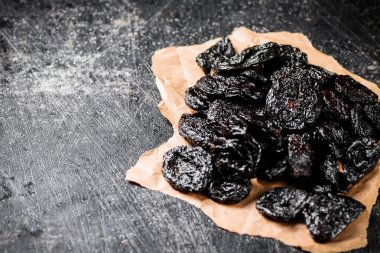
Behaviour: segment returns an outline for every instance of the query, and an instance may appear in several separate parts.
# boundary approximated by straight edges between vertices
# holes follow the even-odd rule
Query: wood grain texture
[[[96,1],[4,1],[0,2],[0,145],[0,252],[221,252],[299,252],[273,240],[233,234],[219,229],[200,211],[184,202],[124,182],[125,169],[133,165],[141,153],[158,145],[171,136],[172,131],[169,124],[159,113],[156,105],[160,99],[150,68],[150,56],[157,49],[172,45],[181,45],[198,43],[230,33],[234,27],[243,25],[260,32],[286,30],[305,33],[317,48],[332,55],[351,71],[376,83],[380,84],[380,44],[380,5],[378,1],[334,1],[301,1],[241,1],[233,3],[229,1],[118,1],[114,0]],[[354,252],[377,252],[380,247],[380,231],[376,224],[380,223],[380,208],[378,202],[371,217],[368,248]]]

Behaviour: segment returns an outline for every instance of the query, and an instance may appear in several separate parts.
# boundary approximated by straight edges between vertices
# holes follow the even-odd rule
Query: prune
[[[269,42],[264,44],[260,45],[253,46],[249,48],[244,49],[240,54],[236,54],[227,61],[222,62],[218,62],[216,69],[219,71],[242,69],[248,68],[254,65],[261,63],[266,62],[274,58],[279,57],[281,50],[280,46],[277,43]]]
[[[351,77],[347,75],[338,75],[335,80],[334,85],[335,89],[345,97],[351,101],[354,102],[366,104],[377,102],[378,98],[378,96],[365,86],[356,81]]]
[[[308,141],[308,139],[306,135],[292,134],[288,136],[288,156],[290,168],[290,174],[294,177],[298,178],[299,177],[310,177],[312,174],[314,152],[311,146]]]
[[[231,57],[236,54],[231,42],[228,38],[224,37],[226,38],[221,39],[219,42],[212,46],[204,52],[198,55],[196,59],[197,64],[203,69],[207,75],[210,71],[212,69],[222,62],[228,61],[230,57]]]
[[[191,108],[197,111],[202,111],[207,110],[207,109],[209,105],[209,100],[206,94],[201,91],[196,87],[192,86],[194,87],[190,87],[186,90],[185,97],[185,103]]]
[[[217,179],[212,181],[206,193],[206,195],[216,202],[226,204],[234,204],[239,202],[244,199],[248,196],[252,189],[252,185],[249,179],[233,180],[226,181],[224,180]]]
[[[306,200],[308,198],[308,194],[305,191],[291,188],[279,187],[280,188],[275,188],[265,193],[260,197],[256,203],[256,207],[259,212],[265,216],[273,220],[282,221],[291,221],[295,220],[300,216]]]
[[[349,120],[350,118],[350,110],[348,104],[335,92],[331,89],[325,89],[323,92],[323,103],[324,101],[323,111],[328,118],[343,120]]]
[[[285,174],[289,171],[289,166],[288,159],[286,156],[282,155],[277,155],[277,156],[272,152],[268,154],[263,154],[260,162],[259,163],[255,176],[259,179],[262,179],[270,182],[279,180],[283,179]]]
[[[369,104],[364,106],[364,111],[365,115],[369,118],[374,125],[375,127],[376,125],[377,130],[380,131],[380,103],[377,103],[373,104]]]
[[[377,162],[380,157],[380,148],[378,144],[373,140],[369,138],[365,137],[355,141],[352,144],[348,149],[346,154],[346,158],[344,159],[343,168],[344,174],[346,175],[347,179],[350,183],[355,183],[361,179],[364,175],[368,173],[374,169]]]
[[[346,228],[348,224],[355,220],[365,209],[365,206],[352,198],[340,195],[335,196],[331,194],[314,194],[308,198],[303,209],[303,214],[305,218],[306,225],[313,239],[319,242],[326,242],[332,240]]]
[[[309,65],[307,69],[309,75],[315,82],[314,88],[319,90],[323,88],[328,87],[333,80],[336,76],[336,74],[332,73],[321,67],[313,65]]]
[[[168,151],[164,154],[163,161],[162,173],[164,177],[170,184],[174,188],[180,191],[187,192],[200,192],[206,190],[210,183],[213,169],[211,157],[206,151],[198,147],[192,148],[185,146],[178,146]]]
[[[321,111],[321,102],[316,91],[313,87],[313,81],[310,79],[305,79],[302,74],[302,70],[296,69],[285,68],[271,76],[272,83],[273,83],[267,94],[266,101],[266,112],[281,124],[285,128],[292,130],[300,130],[306,128],[304,127],[314,124]]]
[[[198,114],[190,115],[192,114],[183,114],[180,119],[179,124],[179,133],[182,137],[193,145],[202,147],[206,150],[211,150],[213,141],[215,137],[215,134],[213,130],[207,123],[205,116]]]
[[[290,66],[292,67],[297,66],[306,65],[308,61],[307,55],[298,48],[293,47],[289,45],[280,45],[280,55],[279,57],[284,65],[285,66]]]
[[[240,177],[249,178],[253,178],[258,164],[261,158],[261,147],[257,141],[251,136],[246,136],[245,140],[219,138],[214,142],[215,144],[213,151],[213,155],[214,165],[220,174],[224,175],[231,179],[242,178]]]
[[[326,121],[315,127],[314,136],[317,142],[321,142],[327,146],[336,157],[340,159],[344,156],[346,150],[350,144],[352,139],[348,132],[342,127],[339,123],[331,121]]]
[[[371,136],[369,137],[377,138],[378,132],[370,122],[364,115],[362,106],[360,104],[356,104],[353,108],[352,107],[350,112],[351,116],[351,124],[353,131],[357,136],[362,137]]]
[[[338,173],[339,171],[339,166],[337,161],[336,158],[331,155],[327,155],[323,161],[320,167],[320,171],[321,171],[324,178],[329,184],[333,186],[338,187],[339,183]]]
[[[198,80],[194,86],[205,94],[206,94],[209,99],[216,98],[222,96],[224,92],[222,85],[224,83],[216,81],[213,77],[209,75],[205,75]]]

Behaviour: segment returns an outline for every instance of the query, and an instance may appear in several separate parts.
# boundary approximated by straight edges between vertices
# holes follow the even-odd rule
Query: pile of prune
[[[315,239],[319,241],[327,241],[333,238],[363,210],[363,206],[351,199],[337,194],[347,193],[350,187],[374,169],[380,157],[380,147],[377,142],[380,137],[380,104],[376,94],[347,75],[338,75],[318,66],[308,64],[307,55],[297,48],[271,42],[247,48],[240,53],[236,53],[229,38],[225,38],[197,56],[196,61],[206,74],[198,80],[195,85],[187,89],[185,96],[185,103],[196,112],[192,114],[183,114],[179,122],[179,134],[190,143],[192,147],[181,146],[170,150],[164,155],[163,176],[178,191],[202,193],[218,203],[233,204],[246,198],[252,189],[251,178],[272,182],[281,180],[300,190],[284,190],[261,201],[258,207],[266,216],[276,220],[289,221],[302,216]],[[335,201],[337,205],[332,205],[330,201]]]

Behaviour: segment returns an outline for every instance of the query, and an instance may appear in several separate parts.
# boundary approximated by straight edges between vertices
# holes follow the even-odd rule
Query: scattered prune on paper
[[[304,71],[299,68],[284,68],[273,75],[271,79],[273,83],[267,94],[266,101],[266,111],[272,118],[276,120],[285,128],[292,130],[300,130],[315,123],[321,111],[321,102],[316,90],[313,87],[313,83],[312,79],[308,78],[305,79],[302,73]]]
[[[334,86],[336,90],[349,100],[353,102],[360,103],[364,104],[375,103],[378,101],[378,96],[365,86],[356,81],[351,77],[347,75],[338,75],[335,80]]]
[[[292,134],[288,136],[288,159],[290,166],[290,173],[293,177],[297,178],[302,177],[310,177],[312,174],[313,162],[314,152],[309,142],[307,135]]]
[[[365,175],[370,172],[374,169],[376,164],[380,157],[380,146],[372,138],[365,137],[358,140],[354,141],[347,151],[346,156],[344,160],[343,167],[344,174],[346,175],[347,179],[350,183],[355,183],[361,179]]]
[[[185,192],[195,192],[200,193],[219,203],[234,204],[246,198],[252,189],[251,179],[255,178],[270,182],[280,180],[297,189],[289,188],[276,188],[262,195],[256,203],[257,209],[268,218],[281,221],[294,221],[303,216],[312,236],[316,241],[325,242],[333,239],[364,210],[364,206],[355,200],[338,194],[347,193],[351,185],[356,183],[366,174],[373,170],[380,157],[380,147],[377,143],[380,137],[380,104],[376,94],[347,75],[338,75],[318,66],[308,64],[307,55],[298,48],[271,42],[246,48],[240,53],[236,53],[229,38],[224,38],[197,57],[196,61],[205,73],[194,85],[186,90],[185,99],[186,104],[197,112],[193,114],[183,114],[179,122],[179,134],[194,147],[181,146],[168,151],[164,156],[162,172],[164,177],[175,189]],[[339,169],[339,163],[343,163],[343,171]]]
[[[307,200],[303,210],[303,214],[305,218],[306,225],[313,239],[319,242],[326,242],[332,240],[346,228],[348,224],[355,220],[365,209],[365,206],[359,202],[347,196],[327,194],[312,194]]]
[[[239,202],[244,199],[248,196],[252,189],[252,185],[250,180],[246,179],[234,180],[229,180],[217,179],[212,181],[206,193],[211,199],[219,203],[228,204],[234,204]]]
[[[210,155],[202,149],[198,147],[193,148],[185,146],[178,146],[168,151],[164,154],[163,161],[162,173],[164,177],[170,184],[174,188],[180,191],[187,192],[200,192],[206,190],[210,183],[213,169],[211,157]]]
[[[219,64],[223,62],[228,61],[231,57],[235,55],[235,51],[230,40],[226,37],[222,39],[219,42],[212,46],[204,52],[198,55],[196,59],[197,64],[204,70],[205,74],[208,74],[212,68],[214,68]]]
[[[207,125],[207,121],[205,116],[201,114],[183,114],[180,119],[179,124],[179,134],[186,140],[193,145],[201,147],[206,150],[211,150],[213,141],[216,138],[215,133],[211,126]]]
[[[273,220],[282,221],[291,221],[295,220],[300,217],[304,206],[308,197],[307,192],[297,189],[291,188],[279,187],[271,190],[265,193],[258,199],[256,203],[256,207],[260,213],[269,218]]]

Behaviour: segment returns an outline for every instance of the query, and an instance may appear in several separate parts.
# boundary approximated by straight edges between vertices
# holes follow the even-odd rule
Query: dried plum
[[[372,139],[366,137],[355,141],[352,144],[348,149],[344,160],[343,167],[344,174],[346,175],[347,179],[350,183],[355,183],[360,180],[363,176],[373,170],[380,157],[380,146]]]
[[[376,127],[379,132],[380,130],[380,103],[375,103],[373,104],[369,104],[364,106],[364,112],[365,114]]]
[[[187,89],[185,95],[185,103],[191,108],[197,111],[202,111],[207,110],[207,109],[209,105],[209,100],[206,94],[201,91],[196,87],[195,88],[194,86]]]
[[[215,145],[213,151],[213,155],[214,165],[220,174],[225,175],[229,178],[234,179],[243,177],[248,179],[254,177],[257,166],[261,158],[261,147],[259,143],[251,136],[247,136],[245,140],[234,139],[230,139],[220,138],[215,141]]]
[[[266,112],[277,121],[285,128],[292,130],[300,130],[305,128],[306,126],[314,124],[321,111],[321,102],[316,91],[313,87],[313,81],[310,79],[305,79],[302,74],[302,70],[296,69],[285,68],[270,77],[273,83],[267,94],[266,101]]]
[[[319,90],[326,87],[329,87],[333,80],[336,76],[337,75],[319,66],[311,65],[309,65],[307,69],[309,75],[315,82],[314,88]]]
[[[291,221],[295,220],[300,216],[306,201],[308,195],[305,191],[297,189],[292,188],[278,187],[280,188],[275,188],[265,193],[260,197],[256,203],[256,207],[260,213],[269,218],[273,220],[282,221]]]
[[[289,170],[289,165],[287,156],[281,154],[276,156],[274,152],[263,154],[262,153],[262,157],[257,169],[256,172],[255,176],[259,179],[260,179],[271,182],[276,181],[283,179],[285,175]]]
[[[375,128],[371,123],[364,115],[362,106],[360,104],[356,104],[353,108],[352,107],[350,112],[351,118],[351,124],[353,131],[357,136],[362,137],[370,136],[371,137],[377,138],[378,132]]]
[[[192,114],[183,114],[180,119],[179,124],[179,134],[185,139],[193,145],[202,147],[206,150],[211,150],[213,141],[215,137],[215,134],[212,128],[208,126],[207,121],[204,115],[198,114],[190,115]]]
[[[252,185],[249,179],[232,180],[224,181],[226,180],[217,179],[212,181],[206,193],[210,198],[216,202],[226,204],[234,204],[239,202],[244,199],[248,196],[252,189]]]
[[[314,194],[308,198],[303,209],[303,214],[305,218],[306,225],[313,239],[319,242],[326,242],[332,240],[346,228],[348,224],[355,220],[365,209],[365,206],[352,198],[340,195],[335,196],[331,194]]]
[[[330,118],[334,119],[345,120],[349,120],[350,118],[350,111],[349,106],[336,92],[331,89],[325,89],[323,92],[323,100],[324,104],[323,109],[324,114]]]
[[[231,56],[235,55],[235,51],[230,40],[226,37],[222,39],[219,42],[212,46],[204,52],[198,55],[196,59],[197,64],[203,69],[206,74],[208,74],[212,68],[214,68],[219,64],[222,62],[228,61]]]
[[[200,192],[206,190],[211,181],[212,171],[212,162],[210,154],[209,154],[202,149],[198,147],[193,148],[185,146],[178,146],[168,151],[164,154],[163,161],[162,173],[164,177],[170,184],[174,188],[180,191],[187,192]]]
[[[306,135],[292,134],[288,136],[288,153],[290,168],[290,174],[294,177],[298,178],[299,177],[310,177],[312,174],[314,152],[311,145],[309,143],[308,139]]]
[[[345,97],[349,100],[353,102],[366,104],[373,103],[374,103],[378,101],[378,96],[365,86],[356,81],[351,77],[347,75],[338,75],[335,80],[334,85],[335,89]]]

